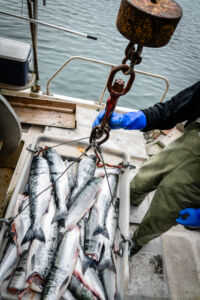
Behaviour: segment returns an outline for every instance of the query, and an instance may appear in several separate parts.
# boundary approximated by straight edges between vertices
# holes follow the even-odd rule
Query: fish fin
[[[60,288],[60,291],[63,291],[61,290],[65,291],[67,287],[68,283],[70,279],[70,278],[68,275],[63,282]]]
[[[28,242],[29,241],[33,240],[33,233],[32,226],[30,226],[24,237],[22,241],[22,245]]]
[[[87,269],[90,268],[95,268],[96,266],[96,265],[95,261],[91,260],[90,258],[85,256],[82,262],[82,269],[83,275],[84,275]]]
[[[104,229],[101,227],[97,227],[97,228],[94,232],[94,236],[100,234],[104,235],[105,237],[109,239],[109,234],[106,227],[105,229],[104,227]]]
[[[98,265],[98,269],[101,273],[104,269],[109,269],[115,272],[116,274],[116,270],[112,257],[108,258],[105,259],[103,257],[102,259]]]
[[[45,242],[45,238],[44,233],[41,227],[37,228],[39,229],[33,231],[33,239],[36,239],[42,241],[40,242]]]
[[[31,268],[34,269],[35,261],[35,254],[34,254],[31,259]]]
[[[118,292],[116,292],[114,296],[114,300],[122,300]]]
[[[110,238],[107,228],[104,228],[103,233],[104,236],[109,239]]]
[[[31,241],[35,239],[39,240],[43,242],[45,242],[45,238],[44,233],[41,227],[31,226],[28,230],[26,234],[23,239],[22,244],[24,244],[29,241]]]
[[[65,211],[61,213],[57,212],[56,213],[53,218],[51,224],[55,223],[53,222],[58,222],[60,220],[65,219],[68,214],[67,208]]]
[[[62,228],[65,228],[65,219],[62,219],[58,221],[58,226]]]

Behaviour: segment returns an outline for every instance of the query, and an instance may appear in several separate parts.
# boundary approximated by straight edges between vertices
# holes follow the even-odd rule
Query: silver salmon
[[[17,254],[17,247],[13,240],[11,239],[9,239],[7,248],[5,253],[0,263],[0,286],[1,286],[5,278],[12,273],[13,269],[17,264],[19,260],[19,258]]]
[[[90,216],[86,227],[85,248],[85,254],[94,260],[99,261],[104,241],[104,236],[109,238],[108,232],[105,226],[105,220],[108,209],[112,199],[111,195],[115,195],[116,190],[118,182],[118,175],[114,174],[109,174],[108,177],[109,184],[111,189],[111,193],[110,192],[106,176],[104,177],[102,187],[97,199],[90,213]],[[118,171],[121,172],[121,170]]]
[[[80,234],[80,230],[79,230],[78,226],[72,230],[66,233],[65,233],[59,246],[54,263],[53,267],[46,282],[41,299],[42,300],[59,300],[62,296],[67,288],[70,280],[77,260],[78,254],[78,246]]]
[[[96,296],[85,286],[74,276],[72,276],[68,287],[70,291],[74,294],[76,298],[82,300],[80,299],[89,300],[98,300]]]
[[[30,194],[29,199],[30,207],[31,225],[26,234],[21,244],[23,244],[31,240],[36,239],[45,242],[45,238],[44,233],[41,227],[41,219],[47,210],[51,196],[51,188],[47,188],[51,185],[49,167],[47,161],[43,158],[39,156],[34,156],[31,166],[29,180],[29,190]]]
[[[119,297],[117,291],[117,282],[116,273],[112,270],[108,269],[104,269],[106,270],[103,270],[102,277],[104,287],[106,295],[108,300],[114,300],[119,299]]]
[[[16,204],[14,212],[14,216],[18,215],[14,220],[12,225],[12,229],[11,230],[14,234],[13,238],[17,246],[19,256],[21,255],[29,249],[30,243],[21,244],[31,224],[30,211],[29,201],[29,197],[21,194],[19,194],[17,198]]]
[[[102,238],[102,243],[100,243],[99,235],[94,235],[94,233],[96,229],[96,223],[97,225],[99,214],[98,207],[95,202],[91,210],[90,209],[90,213],[88,221],[86,224],[85,228],[86,228],[85,234],[84,245],[85,254],[92,259],[96,261],[99,261],[101,252],[103,245],[104,236],[100,235],[101,240]]]
[[[68,214],[65,220],[65,230],[67,231],[73,228],[89,210],[95,202],[95,198],[99,189],[101,182],[101,178],[95,178],[91,179],[85,187],[73,202],[69,209]]]
[[[8,285],[8,290],[9,292],[19,296],[20,297],[21,297],[28,291],[29,287],[26,287],[26,266],[28,254],[28,251],[22,255],[20,259],[19,263],[13,275],[12,276],[10,281]]]
[[[104,252],[102,256],[101,260],[98,265],[98,269],[101,271],[105,269],[106,268],[108,268],[115,271],[115,268],[112,257],[112,252],[114,243],[115,235],[118,223],[119,213],[119,198],[115,198],[110,205],[107,216],[105,222],[105,226],[107,230],[109,237],[104,239]]]
[[[60,156],[56,151],[50,148],[43,152],[44,157],[48,160],[52,180],[56,195],[57,203],[58,207],[57,212],[52,222],[55,222],[59,220],[64,219],[67,214],[67,209],[66,204],[68,200],[69,196],[69,191],[68,178],[67,171],[65,172],[66,168],[67,170],[65,163]]]
[[[72,202],[75,198],[76,198],[81,191],[86,185],[93,176],[95,171],[96,165],[96,161],[97,159],[95,155],[89,155],[81,160],[78,167],[78,172],[77,176],[76,185],[72,192],[72,194],[70,200],[70,206]]]
[[[72,294],[68,288],[63,295],[61,299],[62,300],[77,300]],[[73,278],[71,278],[70,283],[72,279]]]
[[[122,169],[116,168],[106,168],[106,172],[104,168],[100,167],[101,168],[96,168],[95,170],[94,177],[104,177],[106,174],[107,172],[107,175],[111,174],[116,175],[114,174],[118,175],[123,173],[124,171]]]
[[[80,243],[82,247],[83,248],[84,248],[85,234],[86,230],[85,230],[87,222],[88,222],[89,215],[89,211],[87,214],[86,212],[86,215],[81,219],[79,223],[80,233]]]
[[[71,161],[67,161],[66,159],[65,164],[67,169],[68,168],[67,172],[68,178],[69,193],[71,196],[71,193],[74,188],[76,184],[77,175],[78,171],[78,164],[79,166],[78,162]],[[70,196],[69,197],[70,199]]]
[[[37,284],[37,290],[35,291],[40,291],[40,288],[46,279],[50,270],[51,270],[53,261],[56,251],[58,243],[58,223],[56,222],[52,224],[51,223],[56,211],[56,209],[54,193],[52,193],[52,197],[50,201],[48,212],[44,215],[41,221],[41,226],[44,232],[45,238],[45,243],[40,242],[42,241],[34,240],[32,243],[30,248],[28,257],[27,262],[27,272],[26,270],[28,284],[31,285],[34,281],[34,288]]]
[[[103,287],[99,278],[97,274],[93,268],[88,265],[88,259],[84,254],[83,250],[82,249],[80,245],[79,247],[79,257],[76,264],[74,271],[74,275],[81,280],[82,283],[89,288],[90,291],[100,300],[106,300],[106,299]]]
[[[98,218],[96,224],[96,229],[94,233],[94,235],[97,234],[102,234],[106,236],[108,235],[106,230],[104,230],[105,218],[112,199],[112,198],[111,194],[113,195],[115,195],[116,190],[118,182],[118,175],[114,174],[109,174],[108,177],[108,182],[106,177],[104,177],[101,191],[98,197],[96,202],[96,206],[98,211]],[[108,183],[109,181],[110,189],[108,185]],[[110,192],[110,190],[111,189],[111,193]]]

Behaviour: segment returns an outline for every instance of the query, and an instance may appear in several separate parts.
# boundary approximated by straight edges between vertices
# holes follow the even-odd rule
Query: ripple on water
[[[67,34],[40,26],[39,31],[38,49],[41,84],[44,90],[47,81],[52,74],[71,56],[79,55],[109,62],[115,64],[120,64],[124,55],[124,51],[128,42],[117,30],[115,24],[119,6],[121,0],[103,0],[83,1],[79,0],[69,1],[58,0],[52,1],[48,0],[46,8],[42,6],[42,1],[39,1],[39,19],[50,23],[55,24],[93,35],[98,37],[97,41],[90,40],[85,38]],[[199,21],[200,1],[193,1],[192,10],[187,0],[178,1],[183,9],[184,15],[171,40],[167,46],[157,49],[145,48],[142,55],[143,59],[141,64],[137,69],[162,75],[168,78],[170,83],[170,88],[166,98],[168,99],[182,89],[196,82],[199,78],[200,61],[199,57],[200,41],[199,37],[200,31]],[[51,89],[53,92],[86,99],[97,100],[99,97],[105,84],[109,69],[102,67],[81,62],[75,62],[73,61],[66,70],[62,71],[52,84]],[[160,100],[165,83],[157,79],[153,80],[149,77],[144,77],[137,74],[135,82],[129,94],[120,99],[119,104],[127,107],[140,108],[149,106]],[[22,21],[7,17],[1,16],[0,22],[1,30],[1,36],[28,42],[30,42],[29,29],[29,25]],[[13,0],[11,6],[9,1],[5,0],[1,0],[1,9],[7,11],[19,14],[21,13],[21,1]],[[24,0],[24,7],[23,14],[27,15]]]

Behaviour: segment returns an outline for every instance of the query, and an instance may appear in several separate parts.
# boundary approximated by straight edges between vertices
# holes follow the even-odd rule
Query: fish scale
[[[47,161],[43,158],[39,156],[34,156],[32,162],[30,171],[29,182],[29,190],[30,194],[29,199],[30,207],[31,225],[26,234],[21,244],[23,244],[31,240],[36,239],[45,242],[45,237],[43,231],[41,227],[41,219],[47,210],[51,196],[51,188],[48,187],[51,185],[49,167]]]
[[[115,195],[116,190],[118,182],[118,174],[108,174],[108,182],[106,177],[104,177],[102,187],[97,199],[90,213],[89,221],[87,225],[85,241],[85,254],[97,261],[99,261],[103,244],[104,236],[109,237],[108,231],[105,227],[105,220],[108,209],[111,202],[112,198],[111,194]],[[111,193],[109,192],[111,188]],[[108,185],[109,181],[109,187]]]
[[[52,222],[58,221],[63,219],[66,217],[67,213],[67,209],[66,205],[68,201],[70,191],[69,188],[68,177],[66,169],[67,169],[65,162],[64,162],[59,154],[54,150],[50,148],[43,152],[44,157],[47,159],[49,166],[52,180],[54,188],[56,195],[57,203],[58,209],[57,207],[57,212]]]
[[[92,179],[91,179],[85,187],[73,202],[69,209],[68,214],[65,220],[65,231],[69,230],[74,227],[89,210],[95,202],[95,198],[99,189],[101,182],[101,178],[97,177]]]
[[[78,171],[76,183],[75,187],[72,192],[72,194],[70,200],[70,204],[74,201],[83,188],[86,186],[89,181],[93,176],[95,171],[96,165],[96,161],[97,159],[95,155],[89,155],[81,160],[78,167]]]
[[[10,281],[8,285],[8,291],[15,294],[23,294],[29,289],[26,285],[26,268],[28,253],[28,251],[22,255],[20,259],[19,263],[13,275],[12,276]]]
[[[58,239],[58,223],[56,222],[52,224],[51,223],[56,211],[54,192],[52,195],[50,202],[48,211],[43,217],[41,223],[42,228],[44,232],[46,241],[45,244],[40,241],[36,240],[33,241],[30,248],[28,257],[27,262],[27,275],[26,275],[28,282],[31,285],[33,282],[32,289],[41,292],[41,286],[46,279],[48,274],[51,269],[51,267],[57,247]]]
[[[42,295],[41,300],[59,300],[64,293],[68,285],[74,269],[77,260],[78,254],[78,247],[80,235],[80,231],[77,225],[74,229],[64,234],[61,242],[58,248],[53,267],[46,282]]]

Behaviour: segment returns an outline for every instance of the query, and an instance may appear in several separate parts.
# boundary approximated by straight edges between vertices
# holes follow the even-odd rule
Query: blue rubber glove
[[[176,219],[176,222],[182,225],[197,227],[200,226],[200,208],[196,209],[192,208],[187,208],[182,210],[181,210],[179,214],[180,215],[179,218]],[[184,215],[187,215],[186,218],[183,218]]]
[[[129,130],[135,130],[133,129],[141,130],[145,128],[146,126],[146,118],[145,114],[141,111],[135,111],[137,112],[133,112],[123,113],[125,114],[113,112],[111,116],[110,120],[108,124],[109,125],[111,129],[119,129],[121,128]],[[104,116],[105,112],[105,110],[101,111],[93,123],[93,127],[100,124]]]

